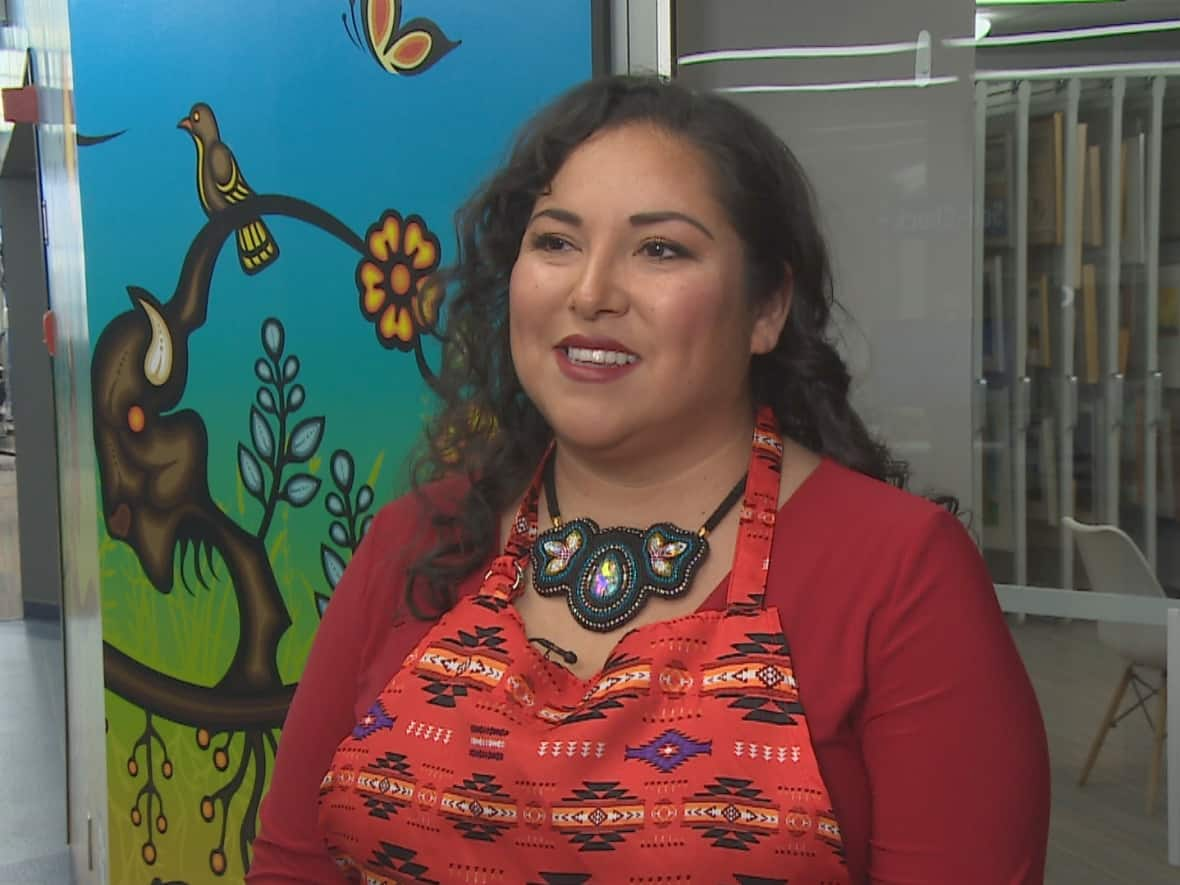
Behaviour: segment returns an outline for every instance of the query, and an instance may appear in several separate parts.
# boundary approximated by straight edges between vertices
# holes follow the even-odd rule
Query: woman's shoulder
[[[781,555],[789,551],[790,569],[813,579],[842,579],[863,597],[873,585],[884,590],[915,570],[927,571],[935,561],[959,570],[975,570],[979,556],[974,542],[959,517],[938,503],[858,472],[826,458],[780,511],[775,552]]]
[[[829,458],[824,458],[814,472],[800,488],[802,509],[806,509],[809,521],[819,521],[826,531],[834,523],[844,526],[847,530],[863,530],[896,538],[916,533],[946,521],[959,522],[944,506],[930,499],[844,466]]]
[[[367,620],[382,612],[373,622],[396,626],[413,623],[405,606],[407,571],[416,558],[438,543],[440,530],[432,517],[460,507],[470,484],[460,476],[451,476],[414,488],[382,506],[375,516],[333,596],[346,601],[336,609],[351,612],[351,616]]]
[[[374,519],[373,527],[383,534],[398,534],[408,530],[415,532],[430,524],[431,514],[452,512],[460,507],[470,487],[470,482],[462,475],[449,475],[440,479],[415,487],[382,506]]]
[[[978,611],[997,606],[988,570],[969,531],[958,516],[936,502],[856,472],[826,458],[779,514],[768,593],[775,595],[775,604],[787,608],[797,617],[820,622],[838,612],[841,632],[850,635],[866,635],[871,621],[883,612],[906,613],[924,612],[931,624],[945,624],[954,620],[968,598]]]
[[[370,578],[378,583],[400,583],[407,568],[419,555],[438,543],[440,530],[435,520],[437,515],[455,511],[460,508],[471,484],[461,476],[449,476],[416,487],[380,507],[363,541],[369,550]]]

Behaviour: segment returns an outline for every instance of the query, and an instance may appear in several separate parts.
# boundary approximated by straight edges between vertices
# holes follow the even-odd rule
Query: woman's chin
[[[628,421],[622,416],[605,416],[600,413],[591,414],[581,410],[573,413],[563,413],[559,410],[549,417],[549,424],[560,445],[583,451],[609,455],[625,448],[629,440],[643,434],[644,422]]]
[[[562,423],[554,426],[554,435],[560,445],[581,451],[597,453],[606,456],[624,448],[629,435],[623,432],[613,432],[611,428],[587,426],[575,424]]]

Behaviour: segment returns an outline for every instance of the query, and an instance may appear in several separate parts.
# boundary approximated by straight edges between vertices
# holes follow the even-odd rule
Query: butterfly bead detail
[[[653,573],[659,577],[668,578],[673,575],[677,559],[683,555],[690,547],[686,541],[667,540],[659,531],[653,531],[648,538],[646,546],[648,561]]]
[[[545,555],[548,559],[544,566],[543,572],[549,576],[560,574],[567,568],[570,562],[582,547],[583,537],[582,532],[575,528],[570,531],[563,539],[545,540],[541,545]]]

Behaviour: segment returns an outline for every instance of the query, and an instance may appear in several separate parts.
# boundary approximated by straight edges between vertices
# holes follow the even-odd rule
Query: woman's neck
[[[625,525],[640,526],[666,520],[691,529],[703,524],[748,468],[754,420],[751,412],[744,421],[719,420],[700,427],[689,436],[668,434],[659,446],[645,446],[643,456],[587,451],[559,438],[556,451],[555,482],[561,515],[566,520],[586,515],[602,525]]]

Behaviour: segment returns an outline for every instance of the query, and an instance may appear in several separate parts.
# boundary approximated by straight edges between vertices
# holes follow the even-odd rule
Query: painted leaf
[[[291,433],[289,451],[292,459],[299,462],[306,461],[314,455],[320,444],[323,433],[325,422],[324,417],[312,417],[299,422]]]
[[[284,332],[282,324],[274,318],[269,318],[263,322],[262,333],[262,340],[264,348],[270,357],[275,360],[282,354],[284,347]]]
[[[261,381],[268,382],[273,382],[275,378],[271,365],[263,359],[259,358],[254,365],[255,374]]]
[[[314,595],[316,605],[319,615],[322,619],[325,613],[326,609],[331,597],[317,592]]]
[[[243,444],[239,443],[238,448],[238,460],[239,470],[244,486],[253,496],[261,500],[263,495],[263,477],[261,468],[255,457]]]
[[[257,408],[251,406],[250,413],[250,430],[255,449],[259,455],[269,463],[273,463],[275,448],[275,440],[271,429],[267,421]]]
[[[288,407],[291,412],[298,410],[302,405],[305,399],[305,391],[302,385],[295,384],[291,390],[288,399]]]
[[[305,474],[297,474],[289,479],[283,487],[282,497],[295,507],[303,507],[312,500],[318,491],[321,482],[318,478]]]
[[[362,523],[360,529],[360,537],[363,539],[367,534],[373,521],[373,517],[368,515]]]
[[[347,494],[351,489],[354,473],[354,462],[352,457],[346,450],[337,450],[331,456],[331,470],[337,486]]]
[[[344,501],[340,495],[335,492],[331,492],[327,495],[326,504],[326,508],[332,515],[342,517],[347,514],[347,509]]]
[[[337,521],[333,521],[330,526],[329,534],[334,543],[340,546],[348,546],[348,536],[347,531],[343,525]]]
[[[374,496],[371,487],[365,485],[359,490],[357,498],[357,513],[364,513],[372,505]]]
[[[265,411],[272,414],[277,414],[277,406],[273,395],[269,389],[265,388],[260,388],[257,392],[257,401],[260,407]]]
[[[321,561],[325,577],[329,585],[334,589],[338,584],[345,570],[345,563],[338,554],[326,545],[321,545]]]
[[[287,357],[283,364],[283,377],[284,381],[289,382],[295,378],[298,373],[300,365],[298,358],[293,355]]]

